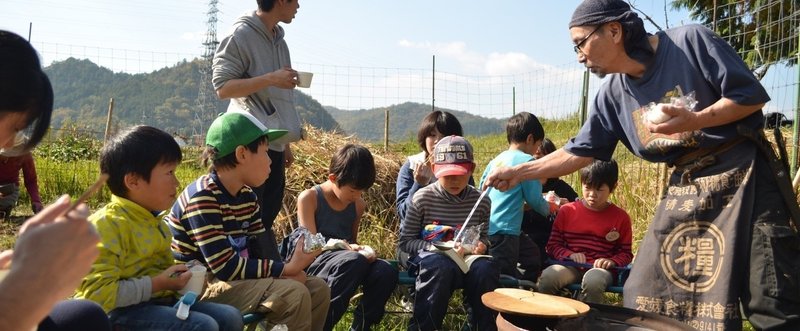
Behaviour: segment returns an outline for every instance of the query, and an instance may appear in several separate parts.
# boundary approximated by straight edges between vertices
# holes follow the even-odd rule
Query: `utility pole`
[[[218,19],[217,15],[219,11],[217,7],[218,0],[209,0],[208,4],[207,21],[207,30],[206,37],[203,43],[204,51],[200,64],[200,78],[198,95],[196,100],[197,110],[195,117],[197,123],[194,131],[199,133],[202,140],[206,127],[214,120],[217,110],[217,101],[211,81],[212,75],[212,71],[211,66],[214,54],[219,43],[216,32]]]

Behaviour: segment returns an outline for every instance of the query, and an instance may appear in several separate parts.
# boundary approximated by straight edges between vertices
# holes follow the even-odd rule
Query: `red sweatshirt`
[[[546,252],[555,259],[562,260],[567,258],[573,253],[583,253],[586,257],[587,263],[592,264],[597,258],[607,258],[613,260],[620,267],[626,266],[632,261],[633,255],[631,250],[632,236],[630,216],[622,209],[613,204],[601,211],[594,211],[585,207],[580,199],[576,201],[562,206],[553,225],[551,235],[546,246]]]

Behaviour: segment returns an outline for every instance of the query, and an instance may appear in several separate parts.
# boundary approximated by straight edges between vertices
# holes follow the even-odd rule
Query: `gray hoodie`
[[[274,36],[266,28],[254,11],[241,16],[234,24],[232,33],[221,41],[215,54],[212,66],[213,71],[212,82],[216,91],[220,88],[229,80],[254,77],[278,70],[284,67],[292,67],[288,47],[284,39],[284,29],[277,24],[275,28],[277,32]],[[284,89],[273,87],[268,87],[246,97],[238,98],[231,98],[227,111],[243,111],[252,114],[270,129],[287,129],[289,133],[274,141],[270,141],[270,149],[276,151],[283,151],[287,143],[297,141],[301,138],[301,123],[297,112],[294,106],[293,89]]]

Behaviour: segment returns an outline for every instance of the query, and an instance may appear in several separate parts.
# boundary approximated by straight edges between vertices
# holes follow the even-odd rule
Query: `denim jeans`
[[[493,291],[499,286],[500,271],[490,258],[482,258],[475,261],[465,275],[458,266],[458,265],[445,255],[433,253],[423,253],[413,258],[411,262],[417,265],[416,288],[413,317],[409,322],[408,330],[441,330],[450,299],[455,289],[460,288],[464,289],[465,302],[469,307],[471,311],[469,318],[470,324],[478,330],[497,330],[495,322],[496,313],[482,304],[481,297],[484,293]]]
[[[39,324],[37,331],[81,331],[85,330],[102,331],[111,331],[108,317],[100,305],[90,300],[82,299],[75,299],[73,300],[64,300],[57,303],[46,318]]]
[[[241,312],[232,306],[207,302],[197,302],[191,306],[189,317],[185,320],[181,320],[176,317],[177,309],[165,303],[155,303],[151,301],[131,306],[114,309],[108,314],[114,330],[163,330],[176,331],[180,330],[195,331],[241,331],[244,327]]]

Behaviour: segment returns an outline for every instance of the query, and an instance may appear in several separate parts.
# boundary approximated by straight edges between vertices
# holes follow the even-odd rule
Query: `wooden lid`
[[[488,307],[499,312],[513,314],[549,318],[559,318],[576,317],[586,314],[590,308],[587,304],[579,301],[563,297],[533,292],[527,290],[508,288],[499,288],[492,292],[488,292],[482,295],[482,302]]]

